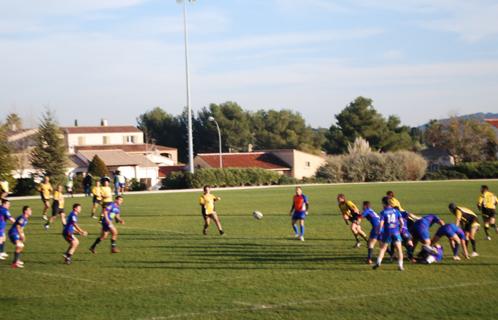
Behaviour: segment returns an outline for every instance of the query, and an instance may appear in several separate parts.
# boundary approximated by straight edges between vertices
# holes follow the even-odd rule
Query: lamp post
[[[221,133],[219,125],[215,118],[212,116],[211,115],[208,119],[208,121],[214,122],[217,128],[219,140],[219,167],[222,168],[223,168],[222,148],[222,144]]]
[[[185,53],[185,62],[186,84],[187,113],[188,115],[188,144],[189,166],[189,172],[193,174],[195,169],[194,168],[193,145],[192,115],[191,99],[190,92],[189,58],[188,37],[187,12],[187,2],[193,2],[196,0],[177,0],[178,4],[183,1],[183,9],[184,31]]]

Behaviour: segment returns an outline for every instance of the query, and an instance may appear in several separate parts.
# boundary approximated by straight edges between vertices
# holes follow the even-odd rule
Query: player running
[[[361,236],[368,244],[368,240],[360,225],[361,215],[356,205],[351,201],[347,200],[344,194],[338,194],[337,199],[339,208],[341,212],[343,218],[347,226],[351,221],[351,230],[356,240],[355,248],[360,248],[361,244],[358,236]]]
[[[304,195],[301,187],[296,187],[291,209],[289,215],[293,216],[292,217],[292,227],[294,231],[296,238],[301,241],[304,241],[304,236],[305,228],[304,224],[307,216],[309,207],[308,198]],[[298,230],[297,223],[299,223],[299,232]]]
[[[455,224],[445,224],[438,229],[435,235],[431,241],[433,245],[438,243],[439,239],[444,236],[448,238],[453,251],[453,259],[457,261],[461,260],[458,255],[459,245],[461,244],[463,248],[465,258],[469,259],[468,251],[466,241],[466,237],[464,231]]]
[[[125,222],[120,216],[120,207],[124,200],[122,196],[117,196],[114,202],[112,203],[104,209],[104,214],[101,222],[102,226],[102,231],[100,237],[98,237],[90,248],[90,251],[95,254],[97,245],[108,237],[109,233],[111,233],[111,253],[119,253],[120,251],[117,247],[116,240],[117,242],[118,233],[117,229],[114,225],[113,220],[123,225]]]
[[[215,202],[220,201],[221,198],[211,194],[211,190],[210,186],[204,186],[203,190],[203,194],[199,197],[199,203],[201,207],[201,211],[204,221],[203,235],[207,235],[207,230],[210,224],[211,220],[213,220],[218,230],[220,235],[225,235],[219,218],[216,211],[215,206]]]
[[[100,181],[96,181],[95,187],[94,185],[91,191],[91,192],[93,199],[93,204],[91,214],[91,218],[96,219],[97,219],[96,212],[97,208],[102,205],[101,185]]]
[[[89,234],[78,226],[77,221],[78,223],[78,216],[81,211],[81,204],[76,203],[66,219],[66,223],[63,230],[62,235],[65,240],[70,244],[64,255],[65,264],[72,264],[72,258],[79,244],[79,240],[74,235],[75,232],[81,235],[86,236]]]
[[[495,215],[496,217],[496,206],[498,202],[496,195],[489,191],[488,185],[481,185],[481,193],[478,199],[477,207],[481,212],[483,217],[484,223],[484,229],[486,236],[486,240],[491,240],[489,233],[489,228],[492,227],[498,234],[498,229],[496,226]]]
[[[378,230],[381,235],[381,242],[379,255],[376,263],[373,267],[374,270],[380,267],[384,256],[390,244],[394,242],[398,257],[398,268],[400,271],[404,271],[403,260],[403,253],[401,243],[402,241],[400,233],[400,229],[402,229],[404,224],[401,214],[398,210],[390,206],[388,197],[385,197],[381,200],[384,207],[380,214],[380,222]]]
[[[64,190],[62,186],[63,185],[58,185],[56,192],[55,190],[53,195],[52,210],[52,215],[49,220],[48,220],[44,226],[47,231],[49,229],[51,224],[58,218],[56,217],[60,215],[62,224],[65,225],[65,217],[64,202],[65,204],[64,195]]]
[[[455,223],[458,227],[462,228],[468,241],[472,244],[472,250],[471,257],[476,257],[480,254],[477,253],[475,236],[480,226],[477,215],[473,211],[469,209],[464,207],[458,206],[454,203],[450,203],[448,207],[450,212],[456,216],[456,220]]]
[[[414,239],[413,244],[413,248],[414,252],[417,245],[420,241],[425,248],[431,249],[430,228],[433,224],[437,223],[442,226],[445,224],[443,220],[441,220],[438,216],[433,214],[429,214],[424,216],[415,222],[413,228],[413,234]]]
[[[368,243],[368,247],[367,264],[373,264],[372,258],[373,250],[376,244],[380,237],[379,234],[380,217],[371,207],[370,201],[363,201],[363,207],[362,218],[366,219],[371,223],[372,227],[369,237]]]
[[[46,221],[48,221],[47,213],[50,207],[50,200],[52,196],[53,190],[52,185],[51,185],[49,176],[45,176],[43,182],[39,184],[38,188],[39,194],[40,192],[41,199],[44,205],[44,207],[42,215],[42,219]]]
[[[7,221],[10,221],[11,223],[15,223],[15,219],[11,216],[9,209],[10,209],[10,203],[11,202],[6,199],[2,199],[1,201],[0,212],[0,260],[5,260],[8,256],[8,255],[5,251],[5,239],[6,241],[5,230],[7,225]]]
[[[14,257],[12,265],[12,268],[24,268],[24,262],[20,260],[22,252],[24,248],[24,243],[26,239],[24,232],[24,227],[27,225],[29,217],[31,216],[32,212],[31,208],[28,206],[24,206],[22,210],[23,213],[17,218],[9,230],[9,238],[11,242],[15,245],[15,250]]]
[[[7,199],[8,196],[10,192],[9,183],[6,179],[2,178],[0,181],[0,199]]]

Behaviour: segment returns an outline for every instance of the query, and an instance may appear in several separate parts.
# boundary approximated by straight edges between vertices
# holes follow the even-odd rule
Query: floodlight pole
[[[214,122],[217,128],[219,140],[219,167],[222,168],[223,168],[223,161],[222,144],[221,131],[218,123],[214,117],[212,116],[211,116],[207,119],[210,121]]]

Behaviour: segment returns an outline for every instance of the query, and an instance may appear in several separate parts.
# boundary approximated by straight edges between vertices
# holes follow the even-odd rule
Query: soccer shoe
[[[299,236],[299,238],[297,238],[301,241],[304,241],[304,237],[303,236]]]
[[[374,270],[378,269],[380,266],[378,263],[375,263],[372,268]]]
[[[94,219],[99,219],[94,215],[92,215],[91,218]]]
[[[6,252],[2,252],[1,254],[0,252],[0,257],[7,258],[9,256]]]
[[[220,232],[219,230],[220,236],[223,236],[225,234],[223,230],[221,230]]]
[[[207,229],[203,229],[203,235],[207,235]]]
[[[461,258],[458,256],[454,256],[453,259],[455,261],[461,261]]]
[[[480,255],[476,252],[472,252],[471,255],[471,257],[477,257]]]
[[[14,263],[11,265],[13,269],[22,268],[24,268],[24,265],[23,264],[19,264],[18,262],[16,263]]]
[[[6,257],[2,255],[0,255],[0,260],[6,260],[7,257]]]
[[[111,253],[118,253],[121,251],[116,247],[112,247],[111,249]]]
[[[359,242],[358,242],[352,247],[355,248],[360,248],[361,247],[361,243]]]
[[[489,236],[485,237],[485,239],[486,240],[490,241],[492,239],[490,238],[492,237]]]
[[[405,270],[403,266],[398,266],[398,270],[400,271],[404,271]]]
[[[46,214],[45,213],[42,217],[42,220],[47,221],[48,221],[48,218]]]
[[[96,248],[92,247],[90,247],[89,250],[92,254],[96,254]]]
[[[367,259],[367,262],[365,262],[369,265],[373,264],[373,261],[371,259]]]
[[[17,262],[17,263],[21,265],[24,265],[24,262],[20,260]]]
[[[50,227],[50,225],[49,224],[45,224],[44,227],[45,230],[48,231]]]
[[[64,262],[66,265],[70,265],[72,263],[72,259],[70,257],[66,257]]]

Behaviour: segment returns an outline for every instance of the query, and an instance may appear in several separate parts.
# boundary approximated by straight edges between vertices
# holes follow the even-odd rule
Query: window
[[[307,167],[311,167],[311,163],[312,162],[308,161],[306,162],[305,163],[306,168]]]
[[[108,136],[103,136],[103,144],[106,145],[110,143],[110,137]]]
[[[85,136],[79,136],[78,139],[78,145],[80,146],[85,145]]]
[[[130,136],[124,136],[124,143],[131,144],[135,144],[136,142],[136,136],[132,135]]]

